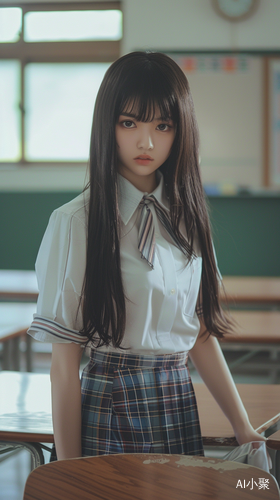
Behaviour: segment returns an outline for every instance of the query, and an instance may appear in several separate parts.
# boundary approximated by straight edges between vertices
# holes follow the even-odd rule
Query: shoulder
[[[87,225],[88,199],[87,192],[84,192],[74,199],[58,208],[52,213],[40,246],[35,265],[37,274],[38,282],[45,278],[47,272],[53,277],[53,272],[56,276],[56,282],[64,283],[66,275],[66,269],[74,269],[77,274],[80,269],[84,269],[85,263],[87,235]]]
[[[52,212],[41,243],[37,260],[37,262],[41,255],[47,255],[51,253],[58,256],[63,253],[67,254],[72,243],[80,246],[86,241],[87,225],[89,198],[87,190],[75,198]]]
[[[71,225],[76,222],[81,224],[86,227],[87,223],[89,202],[89,191],[88,189],[69,202],[56,209],[51,215],[50,222],[55,221],[61,224]]]

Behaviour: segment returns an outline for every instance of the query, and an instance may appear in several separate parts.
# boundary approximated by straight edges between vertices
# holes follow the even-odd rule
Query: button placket
[[[157,339],[160,345],[163,345],[164,341],[170,341],[170,334],[175,318],[177,306],[177,295],[176,291],[177,287],[176,278],[176,270],[173,255],[169,244],[160,236],[157,246],[157,251],[158,259],[163,271],[165,290],[164,288],[165,295],[162,304],[157,327]]]

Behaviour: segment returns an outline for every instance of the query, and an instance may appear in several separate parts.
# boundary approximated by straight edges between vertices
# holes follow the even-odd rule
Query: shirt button
[[[170,292],[171,294],[175,294],[175,289],[171,289]]]

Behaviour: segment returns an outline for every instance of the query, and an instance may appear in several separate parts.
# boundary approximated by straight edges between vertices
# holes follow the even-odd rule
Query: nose
[[[151,133],[147,130],[142,130],[139,136],[138,143],[137,145],[139,149],[143,149],[145,151],[154,149],[154,145]]]

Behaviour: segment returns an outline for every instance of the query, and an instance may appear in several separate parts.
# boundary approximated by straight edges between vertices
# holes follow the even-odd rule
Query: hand
[[[242,429],[236,429],[235,431],[235,435],[237,440],[240,446],[241,445],[249,442],[256,441],[266,441],[266,438],[258,433],[259,432],[255,431],[253,427],[248,423],[249,424]]]
[[[255,431],[251,425],[252,424],[248,424],[244,429],[240,430],[235,430],[235,435],[237,440],[240,446],[241,445],[250,442],[254,442],[252,446],[257,449],[258,447],[258,443],[256,442],[261,442],[266,441],[266,439],[268,439],[261,435],[256,431]],[[269,469],[273,468],[272,467],[272,463],[271,458],[267,450],[266,448],[266,451]]]

